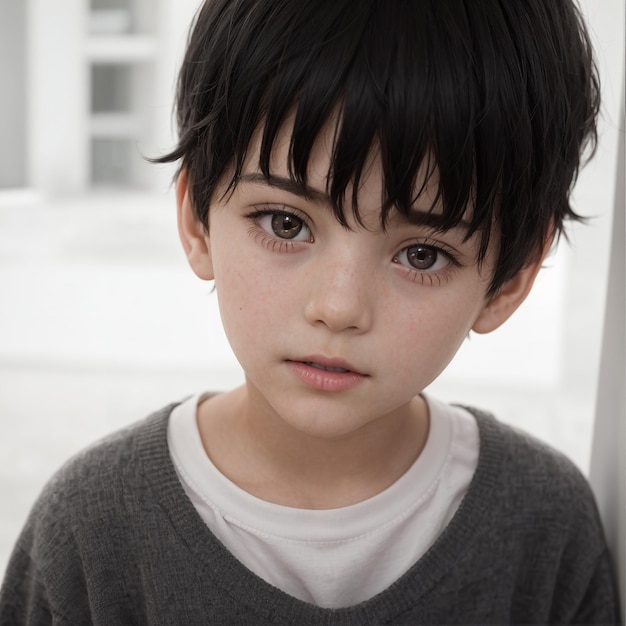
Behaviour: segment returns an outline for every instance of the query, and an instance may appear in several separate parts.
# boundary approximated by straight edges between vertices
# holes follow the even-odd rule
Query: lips
[[[350,363],[341,359],[333,358],[329,358],[315,355],[299,359],[289,360],[296,363],[300,362],[308,366],[324,371],[340,373],[346,373],[350,372],[364,376],[365,374],[361,372]]]
[[[317,363],[308,361],[304,361],[305,364],[310,366],[324,371],[335,372],[342,372],[344,373],[350,371],[349,369],[338,367],[331,367],[327,366]]]
[[[297,360],[287,360],[286,362],[290,370],[297,380],[316,391],[329,392],[337,392],[346,391],[360,385],[368,376],[358,371],[350,363],[337,359],[330,359],[323,357],[312,356]]]

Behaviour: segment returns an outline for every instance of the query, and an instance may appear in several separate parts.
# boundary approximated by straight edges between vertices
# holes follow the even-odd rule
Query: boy
[[[477,624],[618,623],[618,610],[607,552],[592,495],[580,474],[559,454],[477,410],[449,406],[421,393],[448,364],[469,331],[489,332],[505,322],[526,297],[548,249],[574,214],[567,200],[585,144],[594,142],[599,89],[589,43],[578,13],[569,0],[398,1],[364,0],[207,0],[198,13],[178,85],[179,145],[160,161],[181,161],[177,181],[179,232],[189,263],[200,279],[214,280],[226,333],[245,373],[245,385],[227,393],[197,395],[99,443],[66,465],[42,493],[15,548],[0,596],[0,622],[11,624]]]

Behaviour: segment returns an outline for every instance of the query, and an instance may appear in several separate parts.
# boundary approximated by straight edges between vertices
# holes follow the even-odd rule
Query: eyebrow
[[[443,215],[429,211],[413,208],[408,215],[397,211],[390,216],[389,221],[394,222],[400,225],[407,224],[425,226],[437,230],[442,230],[444,231],[458,229],[464,230],[469,233],[473,230],[471,223],[467,220],[461,219],[452,227],[442,228],[445,219]]]
[[[255,172],[241,175],[237,181],[264,185],[278,189],[319,204],[330,203],[330,196],[326,192],[298,183],[290,178],[271,174],[267,176],[259,172]],[[442,215],[429,211],[413,208],[408,215],[395,210],[389,217],[390,222],[395,222],[400,225],[407,224],[425,226],[436,230],[440,229],[444,220]],[[442,229],[447,230],[459,229],[464,230],[468,233],[473,230],[470,222],[462,219],[453,227]]]
[[[287,192],[300,197],[304,199],[318,203],[329,203],[330,197],[327,193],[296,182],[289,178],[270,174],[268,177],[261,173],[250,173],[239,176],[238,182],[246,182],[262,184]]]

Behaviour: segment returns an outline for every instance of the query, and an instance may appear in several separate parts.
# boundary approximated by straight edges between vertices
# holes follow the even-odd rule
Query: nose
[[[376,298],[373,278],[365,268],[366,263],[360,263],[356,256],[346,252],[338,259],[322,264],[314,269],[309,284],[309,297],[305,309],[306,320],[313,325],[323,325],[333,332],[351,331],[357,333],[363,333],[370,329],[372,325]]]

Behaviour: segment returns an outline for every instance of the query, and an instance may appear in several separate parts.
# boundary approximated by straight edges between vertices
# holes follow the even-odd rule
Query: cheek
[[[411,363],[413,371],[421,371],[424,376],[434,379],[450,362],[469,333],[476,317],[482,308],[482,300],[469,292],[451,294],[434,293],[422,301],[410,316],[395,318],[394,323],[388,326],[395,330],[389,341],[394,343],[394,353],[401,355],[404,363]]]
[[[239,255],[236,251],[214,255],[219,261],[215,265],[215,284],[223,326],[233,350],[238,357],[245,352],[246,347],[255,346],[255,352],[278,337],[285,325],[285,321],[293,316],[294,286],[288,282],[288,277],[269,271],[256,259],[254,254]]]

